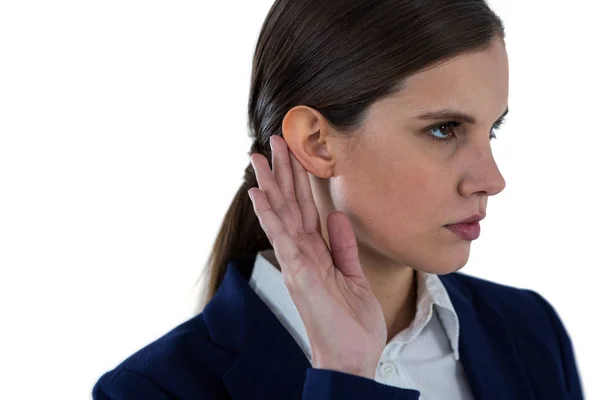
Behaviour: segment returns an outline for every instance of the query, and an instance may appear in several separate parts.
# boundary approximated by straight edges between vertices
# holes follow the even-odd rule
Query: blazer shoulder
[[[221,374],[235,361],[233,353],[214,344],[209,335],[202,313],[180,324],[162,336],[138,350],[123,360],[113,369],[103,374],[93,386],[93,399],[130,398],[125,395],[134,394],[138,397],[150,393],[158,399],[177,397],[191,394],[221,398],[217,395],[225,392],[222,387]]]
[[[534,290],[526,288],[521,288],[492,281],[460,272],[448,274],[446,280],[460,292],[465,294],[475,309],[481,314],[485,314],[493,318],[500,318],[503,323],[509,324],[512,328],[521,330],[534,329],[536,332],[544,327],[554,328],[554,320],[557,315],[554,309],[546,298]]]

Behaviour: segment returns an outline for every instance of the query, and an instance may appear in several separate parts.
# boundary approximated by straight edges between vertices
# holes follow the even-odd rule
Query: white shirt
[[[437,275],[417,271],[417,311],[414,319],[407,328],[392,338],[385,346],[376,372],[375,381],[392,386],[420,391],[420,400],[465,400],[474,399],[459,359],[458,339],[459,335],[459,320],[444,286]],[[304,324],[279,271],[270,260],[276,260],[273,250],[258,252],[250,279],[248,283],[294,338],[309,360],[312,360],[310,345]]]

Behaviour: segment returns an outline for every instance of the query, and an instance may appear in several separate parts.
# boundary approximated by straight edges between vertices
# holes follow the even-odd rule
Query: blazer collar
[[[238,356],[232,366],[223,375],[224,382],[233,398],[257,399],[274,398],[301,398],[307,369],[311,364],[295,340],[247,283],[255,260],[256,253],[229,261],[224,279],[212,300],[207,304],[202,313],[211,339],[215,344],[237,352]],[[460,321],[460,331],[459,341],[460,359],[475,398],[482,400],[532,400],[536,398],[512,338],[499,317],[483,301],[479,301],[458,278],[459,272],[440,276]]]

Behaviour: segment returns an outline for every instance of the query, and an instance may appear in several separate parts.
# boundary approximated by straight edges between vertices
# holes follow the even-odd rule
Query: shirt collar
[[[432,317],[433,312],[437,312],[439,318],[452,348],[455,360],[459,360],[459,319],[446,290],[438,275],[429,273],[422,271],[416,271],[417,281],[417,309],[415,317],[407,329],[398,334],[398,338],[403,342],[409,342],[415,338],[425,327]]]
[[[272,249],[258,252],[249,282],[249,284],[291,334],[307,356],[310,361],[312,357],[309,342],[305,327],[280,272],[269,259],[273,259],[274,255]],[[396,335],[389,343],[396,342],[402,345],[408,343],[417,337],[429,322],[434,312],[437,312],[454,354],[455,360],[459,360],[459,320],[445,287],[437,275],[417,270],[417,308],[415,316],[409,327]]]

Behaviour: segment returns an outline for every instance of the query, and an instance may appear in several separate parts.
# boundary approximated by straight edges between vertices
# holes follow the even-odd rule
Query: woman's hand
[[[269,167],[268,161],[263,155],[256,153],[250,156],[260,188],[250,188],[254,209],[261,225],[272,245],[286,285],[298,310],[307,331],[313,358],[312,363],[314,368],[335,370],[374,379],[375,371],[387,340],[387,331],[384,316],[380,305],[373,293],[360,265],[356,240],[349,220],[341,211],[332,211],[327,218],[327,227],[331,249],[327,245],[321,233],[319,214],[314,201],[307,172],[289,150],[284,139],[275,135],[272,137],[273,171]]]

